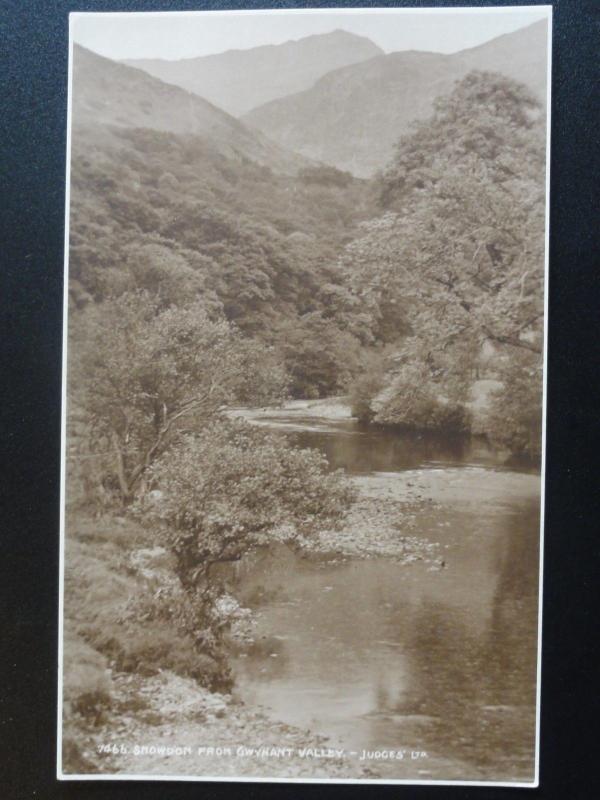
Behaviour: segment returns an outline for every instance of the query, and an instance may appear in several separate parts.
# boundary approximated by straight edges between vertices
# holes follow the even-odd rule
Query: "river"
[[[422,754],[404,761],[372,762],[377,775],[385,778],[439,780],[532,781],[534,766],[538,596],[539,480],[535,475],[507,470],[499,464],[496,455],[480,444],[460,444],[438,437],[418,437],[366,430],[343,414],[323,418],[299,406],[286,413],[249,415],[252,421],[278,431],[298,445],[316,447],[326,454],[332,468],[343,468],[351,475],[396,475],[400,481],[408,469],[416,475],[460,475],[472,489],[469,500],[438,504],[419,513],[413,533],[441,548],[438,569],[425,562],[404,565],[388,558],[317,560],[302,557],[283,547],[258,554],[238,569],[237,595],[256,610],[255,647],[235,660],[237,692],[247,705],[261,708],[275,720],[323,734],[352,753],[390,749]],[[488,486],[488,495],[478,494],[478,484]]]

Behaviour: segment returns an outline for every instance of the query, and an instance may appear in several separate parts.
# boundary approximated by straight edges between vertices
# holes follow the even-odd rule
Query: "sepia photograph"
[[[538,786],[545,444],[551,27],[551,6],[85,13],[70,14],[66,200],[59,653],[58,777],[63,780],[149,780],[445,784]]]

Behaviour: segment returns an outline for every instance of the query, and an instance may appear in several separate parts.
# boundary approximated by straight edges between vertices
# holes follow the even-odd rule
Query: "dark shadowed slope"
[[[381,55],[383,51],[367,38],[338,30],[327,34],[310,36],[299,40],[242,50],[232,50],[214,55],[174,61],[155,59],[131,60],[125,62],[167,82],[177,85],[208,99],[235,116],[242,115],[258,105],[310,88],[320,77],[332,70]]]
[[[524,82],[543,100],[545,93],[546,71],[546,22],[542,21],[510,34],[499,37],[477,48],[450,55],[410,51],[384,55],[328,73],[309,90],[266,104],[245,115],[243,119],[279,143],[308,157],[320,160],[367,178],[387,163],[399,136],[407,132],[412,122],[425,119],[431,114],[435,98],[450,92],[455,82],[473,69],[495,71]]]
[[[183,135],[190,134],[209,138],[222,154],[230,158],[243,158],[252,160],[284,173],[294,173],[308,162],[268,140],[261,132],[249,129],[246,125],[197,95],[160,81],[137,69],[119,64],[75,44],[73,58],[72,116],[73,128],[87,127],[89,139],[108,134],[108,127],[143,128]]]

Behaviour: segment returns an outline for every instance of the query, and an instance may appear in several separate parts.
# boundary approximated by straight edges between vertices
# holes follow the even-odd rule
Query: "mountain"
[[[178,305],[198,295],[209,309],[221,312],[247,334],[273,338],[275,326],[310,314],[331,316],[342,305],[337,253],[354,235],[357,223],[373,215],[373,202],[366,182],[284,152],[262,135],[196,95],[164,83],[139,70],[108,60],[77,46],[73,60],[69,269],[72,307],[79,309],[136,288],[160,294],[165,303]],[[313,335],[325,336],[318,325]]]
[[[277,45],[262,46],[245,50],[232,50],[215,55],[171,61],[165,60],[127,60],[122,63],[142,69],[151,75],[204,97],[235,116],[239,116],[262,104],[309,88],[322,76],[335,69],[370,59],[384,52],[369,39],[339,30],[327,34],[311,36]]]
[[[101,137],[109,137],[111,128],[142,128],[181,135],[193,135],[207,138],[222,155],[235,159],[248,159],[286,174],[294,174],[309,162],[305,159],[288,152],[259,133],[199,96],[156,79],[144,72],[100,56],[76,44],[73,54],[72,121],[74,129],[86,127],[86,140],[91,142]]]
[[[511,33],[503,35],[479,46],[459,53],[465,65],[470,69],[495,71],[526,84],[542,102],[546,102],[547,78],[547,22],[543,20]]]
[[[473,69],[495,71],[525,83],[541,100],[545,99],[547,52],[546,48],[547,22],[541,21],[510,34],[503,35],[480,46],[451,55],[410,51],[383,55],[330,72],[305,91],[260,106],[242,117],[244,121],[289,149],[362,177],[369,177],[388,162],[399,137],[408,131],[412,122],[425,119],[431,114],[435,98],[451,91],[455,82]]]

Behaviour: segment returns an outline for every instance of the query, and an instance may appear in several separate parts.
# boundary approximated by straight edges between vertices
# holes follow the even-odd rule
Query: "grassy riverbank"
[[[175,774],[263,777],[357,777],[375,775],[368,767],[335,757],[316,759],[299,755],[304,748],[329,749],[326,737],[267,719],[259,709],[246,707],[236,697],[234,692],[205,688],[214,683],[216,666],[210,656],[197,653],[190,639],[168,621],[148,613],[147,599],[163,595],[168,604],[181,593],[171,555],[156,543],[152,534],[125,517],[107,517],[101,520],[87,519],[72,525],[67,547],[68,570],[65,612],[64,665],[63,766],[64,773]],[[265,757],[260,748],[287,748],[282,757]],[[232,603],[232,623],[243,623],[244,611]],[[233,754],[210,751],[198,752],[198,747],[233,748]],[[249,753],[239,756],[237,747],[245,747]]]

